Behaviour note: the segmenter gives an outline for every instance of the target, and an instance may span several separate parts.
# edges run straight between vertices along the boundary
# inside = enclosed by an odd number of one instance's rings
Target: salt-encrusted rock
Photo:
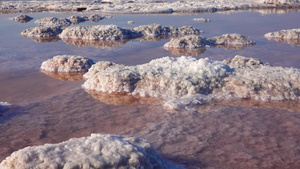
[[[48,25],[49,26],[56,26],[67,27],[71,25],[72,23],[69,19],[63,18],[50,17],[46,17],[35,21],[35,23],[39,25],[40,26]]]
[[[199,22],[210,22],[212,20],[205,18],[195,18],[192,20]]]
[[[83,56],[64,55],[57,55],[59,56],[54,56],[53,58],[43,62],[41,66],[41,69],[45,71],[52,72],[83,72],[88,70],[94,63],[93,61],[87,58],[81,57]]]
[[[282,30],[275,32],[270,32],[264,35],[267,38],[277,38],[292,39],[296,39],[300,38],[300,28],[298,29],[292,29]]]
[[[11,18],[13,20],[17,22],[24,23],[26,23],[32,20],[33,18],[27,15],[18,15],[18,16]]]
[[[39,146],[27,147],[13,153],[3,161],[2,161],[0,165],[2,169],[14,169],[21,168],[25,169],[36,168],[47,168],[51,169],[62,168],[76,168],[80,169],[91,168],[134,168],[165,169],[171,167],[177,167],[168,162],[163,160],[158,152],[151,146],[149,142],[143,139],[133,137],[125,138],[118,136],[102,134],[90,134],[92,136],[73,139],[56,144],[47,144]]]
[[[0,102],[0,112],[4,112],[4,111],[8,110],[9,106],[11,106],[11,104],[7,102]]]
[[[60,35],[61,38],[66,39],[70,38],[73,39],[85,39],[104,40],[113,40],[124,39],[128,39],[136,37],[141,36],[141,34],[137,32],[130,29],[126,29],[118,27],[115,25],[98,25],[96,26],[79,26],[69,27],[64,30],[63,31]]]
[[[177,27],[168,26],[164,26],[157,24],[153,24],[149,25],[144,25],[137,27],[134,28],[134,30],[140,32],[145,36],[149,36],[166,35],[179,34],[183,35],[192,34],[200,34],[201,32],[201,31],[191,26],[185,26],[177,28]]]
[[[276,32],[271,32],[264,35],[267,39],[272,40],[274,40],[280,42],[284,42],[293,45],[300,45],[300,28],[296,29],[281,30]]]
[[[214,61],[207,59],[197,59],[190,57],[183,56],[178,58],[165,57],[163,58],[153,60],[149,63],[135,66],[128,66],[110,63],[111,62],[100,62],[93,66],[96,68],[91,68],[85,77],[89,79],[82,85],[85,89],[111,93],[129,93],[135,95],[157,97],[171,97],[200,94],[208,94],[215,88],[222,87],[222,79],[230,73],[229,67],[218,61]]]
[[[126,23],[130,24],[134,24],[134,21],[129,21]]]
[[[252,45],[256,42],[251,39],[242,35],[234,33],[235,34],[223,34],[222,36],[218,36],[211,38],[207,39],[210,41],[215,45]]]
[[[62,32],[62,30],[61,26],[38,26],[40,27],[29,28],[20,33],[22,34],[20,35],[26,36],[24,37],[28,37],[43,38],[54,37],[58,35]]]
[[[72,24],[78,24],[82,22],[88,21],[90,19],[86,16],[71,16],[67,18],[67,19],[71,21]]]
[[[193,35],[189,35],[191,36],[186,36],[178,38],[172,39],[163,46],[166,48],[190,48],[188,49],[194,48],[198,48],[202,47],[211,46],[212,44],[205,38],[199,36]]]
[[[299,3],[299,0],[259,0],[257,1],[261,3],[272,4],[292,4]]]
[[[97,14],[92,14],[94,15],[91,15],[88,17],[89,21],[95,22],[99,22],[101,20],[105,18]]]
[[[237,56],[230,61],[224,61],[235,69],[234,74],[229,76],[224,79],[225,84],[221,91],[216,93],[216,98],[229,99],[253,99],[266,101],[269,100],[300,100],[300,70],[298,69],[291,68],[273,67],[263,63],[255,59],[242,57],[243,56]]]

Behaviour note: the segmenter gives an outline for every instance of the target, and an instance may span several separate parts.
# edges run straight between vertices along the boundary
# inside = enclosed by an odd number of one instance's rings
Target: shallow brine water
[[[80,47],[60,40],[40,43],[28,38],[22,37],[19,32],[30,27],[35,27],[34,21],[47,16],[66,17],[73,15],[90,15],[85,13],[79,14],[36,13],[30,14],[34,19],[27,23],[18,23],[8,19],[17,14],[0,15],[0,101],[10,102],[14,105],[7,111],[0,114],[0,161],[14,151],[29,146],[61,142],[73,137],[88,136],[92,133],[107,133],[125,136],[141,137],[150,141],[155,148],[167,159],[186,168],[298,168],[300,164],[300,116],[299,104],[291,101],[277,102],[263,102],[244,100],[232,102],[212,103],[202,106],[198,112],[181,111],[175,112],[168,112],[164,110],[159,101],[154,99],[140,100],[124,96],[102,95],[89,94],[80,87],[84,81],[66,81],[57,79],[40,72],[39,68],[42,62],[56,55],[67,54],[85,56],[96,61],[110,61],[130,65],[146,63],[153,59],[168,56],[181,57],[180,51],[167,51],[162,46],[170,39],[155,40],[146,40],[136,39],[111,45],[103,44],[94,44]],[[275,66],[279,66],[300,68],[300,46],[274,41],[270,41],[263,37],[265,33],[285,29],[300,28],[299,22],[300,12],[288,12],[284,14],[272,13],[272,11],[261,11],[257,12],[242,11],[244,12],[180,15],[114,15],[113,19],[102,20],[97,23],[86,22],[79,25],[115,24],[121,27],[131,28],[141,25],[156,23],[169,26],[180,26],[191,25],[205,32],[202,36],[207,37],[217,36],[226,33],[239,33],[255,40],[257,45],[242,49],[209,48],[204,51],[195,51],[190,54],[198,58],[207,57],[214,60],[220,60],[232,58],[236,55],[258,58]],[[208,23],[194,22],[193,18],[204,17],[213,20]],[[126,21],[134,21],[134,25],[128,25]]]

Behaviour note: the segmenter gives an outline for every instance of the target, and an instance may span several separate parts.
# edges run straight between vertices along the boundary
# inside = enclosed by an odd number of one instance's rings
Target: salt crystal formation
[[[149,63],[135,66],[129,66],[111,63],[112,62],[99,62],[91,67],[86,76],[84,75],[87,80],[83,85],[85,89],[111,93],[130,93],[134,95],[157,97],[171,97],[189,95],[187,96],[198,94],[207,94],[211,93],[213,89],[221,87],[223,78],[229,75],[229,67],[221,62],[207,59],[197,59],[190,57],[183,56],[178,58],[165,57],[163,58],[153,60]]]
[[[177,168],[176,166],[163,160],[160,155],[149,143],[149,142],[143,139],[133,137],[125,138],[118,136],[102,134],[92,134],[92,136],[73,139],[56,144],[48,144],[32,147],[27,147],[13,153],[3,161],[2,161],[0,165],[2,169],[17,169],[21,168],[25,169],[38,168],[42,169],[46,168],[50,169],[65,168],[75,168],[79,169],[92,168],[136,168],[163,169],[171,167]]]
[[[192,20],[199,22],[210,22],[212,20],[205,18],[195,18]]]
[[[92,14],[94,15],[91,15],[88,17],[89,21],[95,22],[99,22],[101,20],[105,18],[101,16],[96,14]]]
[[[6,111],[9,107],[10,105],[11,107],[11,104],[7,102],[0,102],[0,112],[2,112]]]
[[[273,67],[251,58],[247,58],[240,56],[236,56],[230,61],[225,61],[231,68],[235,68],[234,75],[229,76],[224,79],[225,84],[221,92],[216,93],[217,97],[222,97],[226,99],[234,99],[238,98],[249,99],[264,100],[262,101],[273,100],[300,100],[300,70],[298,69],[291,68]]]
[[[43,62],[41,66],[41,69],[45,71],[52,72],[83,72],[88,70],[94,63],[92,60],[85,58],[81,56],[65,55],[60,55],[53,57],[53,58]]]
[[[293,45],[300,45],[300,28],[298,29],[294,29],[282,30],[275,32],[270,32],[264,35],[267,39],[271,40],[275,40],[279,42],[284,42]]]
[[[134,24],[134,21],[129,21],[126,23],[130,24]]]
[[[234,33],[232,34],[224,34],[220,36],[213,37],[208,39],[215,45],[233,45],[252,45],[256,42],[249,38],[239,34]]]
[[[35,21],[36,24],[40,26],[54,26],[67,27],[71,25],[72,23],[69,19],[65,18],[48,17],[47,17],[40,19]]]
[[[18,15],[18,16],[11,18],[13,20],[17,22],[24,23],[26,23],[32,20],[33,18],[27,15]]]
[[[21,33],[22,36],[33,38],[46,38],[58,36],[62,31],[62,28],[59,26],[38,26],[40,27],[29,28],[25,30],[22,32]]]
[[[174,38],[169,41],[171,42],[167,42],[164,46],[166,48],[190,48],[188,49],[194,48],[198,48],[202,47],[211,46],[212,44],[210,41],[205,38],[199,36],[193,35],[189,35],[191,36],[186,36],[178,38]]]
[[[299,0],[258,0],[258,2],[270,4],[292,4],[299,3]]]
[[[95,26],[79,26],[69,27],[64,30],[63,31],[60,35],[60,38],[67,39],[69,38],[74,39],[84,39],[103,40],[111,40],[126,39],[133,38],[139,36],[140,36],[140,34],[130,29],[125,29],[118,27],[115,25],[99,25]]]
[[[67,19],[71,21],[72,24],[78,24],[82,22],[88,21],[90,19],[86,16],[71,16],[67,18]]]
[[[184,26],[180,28],[180,27],[164,26],[157,24],[153,24],[149,25],[144,25],[137,27],[136,27],[132,30],[138,31],[136,32],[140,32],[145,36],[149,36],[166,35],[174,35],[181,34],[179,35],[196,34],[200,34],[201,32],[197,29],[191,26]]]
[[[165,48],[173,53],[180,52],[181,54],[183,53],[185,54],[190,53],[194,53],[196,52],[187,51],[189,50],[197,48],[214,47],[219,47],[235,49],[242,49],[246,47],[248,47],[255,44],[255,41],[254,41],[249,38],[239,34],[224,34],[224,35],[211,38],[205,38],[195,35],[191,35],[178,38],[174,38],[172,39],[164,45],[164,49]],[[184,50],[175,50],[178,49],[186,49],[186,51]],[[201,51],[197,52],[201,54]]]

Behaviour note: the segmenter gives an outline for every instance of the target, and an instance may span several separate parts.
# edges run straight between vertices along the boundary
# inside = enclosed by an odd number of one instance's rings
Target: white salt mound
[[[9,107],[10,105],[11,107],[11,104],[7,102],[0,102],[0,112],[2,112],[6,111]]]
[[[261,3],[274,4],[292,4],[299,3],[300,1],[298,0],[259,0],[257,1]]]
[[[2,169],[33,169],[31,168],[40,169],[56,169],[60,168],[69,169],[82,169],[93,168],[97,169],[118,168],[136,168],[155,169],[178,168],[178,167],[168,162],[163,161],[159,153],[144,139],[132,137],[128,138],[125,138],[118,136],[102,134],[92,134],[92,136],[73,139],[57,144],[46,144],[41,146],[27,147],[13,153],[3,161],[2,161],[0,165]]]
[[[54,56],[53,58],[43,62],[41,66],[41,69],[45,71],[52,72],[76,72],[87,71],[94,63],[92,60],[85,58],[81,56],[65,55],[57,55],[59,56]]]
[[[263,63],[255,59],[243,57],[244,56],[236,56],[230,61],[225,61],[230,67],[235,68],[234,74],[224,78],[225,84],[223,87],[221,92],[216,92],[216,98],[229,99],[236,99],[238,98],[262,100],[264,101],[271,100],[300,100],[300,69],[277,67],[273,67],[269,65]]]
[[[290,39],[296,39],[300,38],[300,28],[296,29],[292,29],[282,30],[275,32],[270,32],[264,35],[266,38],[271,39],[275,38]]]
[[[72,23],[69,19],[65,18],[48,17],[47,17],[40,19],[35,21],[36,24],[40,26],[48,25],[49,26],[56,26],[67,27],[71,25]]]
[[[191,34],[200,34],[201,32],[197,29],[191,26],[176,27],[168,26],[164,26],[157,24],[152,24],[150,25],[142,25],[138,27],[135,27],[134,30],[140,32],[145,36],[149,36],[166,35],[173,35],[180,34],[184,35]]]
[[[27,15],[18,15],[18,16],[11,18],[13,20],[17,22],[24,23],[26,23],[33,19],[33,18]]]
[[[213,45],[207,40],[208,39],[195,35],[189,35],[191,36],[186,36],[178,38],[173,38],[163,46],[166,48],[188,48],[188,49],[204,47]]]
[[[71,16],[67,18],[67,19],[71,21],[72,24],[78,24],[82,22],[88,21],[90,19],[86,16]]]
[[[205,18],[195,18],[192,20],[199,22],[210,22],[212,20]]]
[[[111,40],[126,39],[135,37],[140,36],[140,34],[130,29],[125,29],[118,27],[115,25],[98,25],[96,26],[77,26],[69,27],[63,30],[63,31],[60,35],[60,37],[66,39],[70,38],[77,39],[82,39],[101,40]]]
[[[88,17],[89,21],[96,22],[100,21],[101,20],[105,18],[97,14],[93,14]]]
[[[45,38],[58,36],[62,31],[62,28],[59,26],[52,26],[46,25],[48,26],[41,26],[27,29],[22,32],[21,31],[21,35],[28,37],[37,38]]]
[[[176,58],[166,57],[153,60],[149,63],[135,66],[128,66],[110,63],[111,62],[99,62],[92,67],[84,77],[89,79],[82,85],[85,89],[111,93],[129,93],[135,95],[157,97],[172,97],[199,94],[208,94],[215,88],[222,87],[222,79],[228,75],[229,67],[218,61],[213,61],[206,58],[197,60],[197,59],[191,57],[181,56],[183,57]]]
[[[234,33],[232,34],[224,34],[220,36],[218,36],[211,38],[207,39],[209,40],[215,45],[249,45],[256,44],[254,43],[256,42],[249,38],[239,34]]]

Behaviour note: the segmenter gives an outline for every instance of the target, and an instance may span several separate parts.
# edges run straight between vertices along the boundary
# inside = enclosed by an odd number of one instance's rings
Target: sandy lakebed
[[[197,59],[206,58],[216,61],[231,59],[236,55],[255,58],[274,66],[292,67],[298,72],[300,68],[300,45],[299,40],[269,40],[263,36],[267,33],[287,29],[300,28],[298,7],[299,3],[295,1],[296,5],[282,4],[276,7],[276,3],[267,2],[260,6],[254,3],[248,6],[243,6],[249,1],[236,1],[231,7],[238,10],[230,10],[222,5],[206,4],[195,1],[193,6],[198,6],[197,10],[190,9],[193,1],[180,2],[160,2],[161,4],[168,3],[168,9],[172,8],[172,12],[162,12],[167,9],[158,10],[152,3],[144,1],[94,1],[95,6],[81,7],[85,2],[80,3],[67,9],[56,10],[43,8],[30,8],[30,2],[26,9],[22,4],[27,3],[23,1],[18,5],[13,6],[8,5],[0,16],[0,102],[6,102],[12,104],[0,110],[0,162],[10,155],[15,151],[31,146],[43,145],[47,143],[59,143],[74,138],[86,137],[94,133],[111,134],[126,137],[137,137],[145,139],[161,154],[162,158],[178,166],[189,169],[200,168],[300,168],[300,150],[300,108],[299,100],[266,101],[251,99],[221,100],[212,100],[204,104],[177,110],[168,110],[162,105],[166,100],[155,97],[137,97],[84,90],[82,86],[86,80],[67,74],[43,73],[40,69],[42,62],[57,55],[72,55],[83,56],[91,59],[95,62],[106,61],[133,66],[148,63],[152,60],[167,56],[178,58],[183,55],[188,55]],[[158,24],[175,27],[192,26],[204,32],[199,35],[208,38],[229,33],[238,33],[246,36],[254,40],[257,44],[240,48],[217,46],[191,50],[183,49],[166,49],[162,46],[174,37],[139,37],[108,42],[75,40],[64,40],[57,38],[42,40],[38,38],[24,38],[20,33],[26,29],[36,27],[35,21],[45,17],[67,18],[73,15],[78,16],[89,16],[96,13],[102,15],[108,15],[114,17],[109,19],[103,19],[97,22],[86,21],[73,26],[100,25],[116,25],[122,28],[130,29],[141,25]],[[26,14],[34,19],[26,23],[20,23],[9,19],[21,14]],[[136,12],[129,11],[129,5],[134,6],[143,5],[144,11]],[[209,18],[211,22],[196,22],[193,18]],[[120,14],[122,3],[128,7],[124,14]],[[101,2],[105,5],[101,10],[95,11],[96,6],[101,7]],[[0,5],[14,3],[3,1]],[[82,11],[78,11],[78,7],[87,8]],[[185,8],[188,13],[181,13]],[[152,8],[144,6],[152,4]],[[57,4],[68,2],[57,2]]]

